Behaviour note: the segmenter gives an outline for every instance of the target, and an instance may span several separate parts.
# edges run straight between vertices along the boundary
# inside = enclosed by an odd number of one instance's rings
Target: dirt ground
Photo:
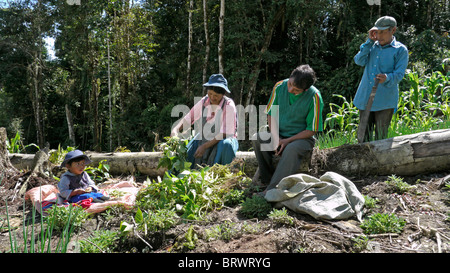
[[[370,210],[365,209],[365,215],[376,213],[393,213],[407,221],[402,234],[386,234],[370,235],[368,240],[361,244],[363,232],[355,218],[345,221],[319,221],[307,215],[288,212],[295,219],[292,226],[275,225],[271,220],[246,219],[239,212],[240,207],[227,207],[209,214],[209,221],[193,221],[179,225],[163,233],[158,232],[150,235],[143,240],[137,238],[131,239],[121,245],[117,252],[137,253],[148,252],[164,253],[170,252],[209,253],[353,253],[357,252],[368,253],[423,253],[450,252],[450,192],[443,179],[450,173],[440,173],[409,177],[404,177],[404,181],[415,187],[402,195],[397,194],[385,183],[387,176],[359,178],[348,177],[357,187],[362,194],[377,199],[377,207]],[[17,181],[25,179],[28,174],[22,173],[0,184],[0,253],[10,252],[10,241],[6,218],[6,199],[8,203],[8,210],[10,217],[10,225],[14,227],[18,242],[21,240],[24,215],[29,219],[31,214],[31,204],[23,202],[22,198],[18,197],[11,201]],[[121,214],[112,219],[100,214],[91,217],[75,235],[68,252],[77,252],[76,241],[85,239],[95,230],[103,229],[118,230],[121,221],[130,221],[131,212]],[[190,226],[196,237],[195,248],[191,249],[180,247]],[[231,234],[227,238],[216,239],[209,233],[219,227]],[[56,184],[56,180],[35,178],[29,188],[42,184]],[[150,244],[153,249],[149,248],[146,243]]]

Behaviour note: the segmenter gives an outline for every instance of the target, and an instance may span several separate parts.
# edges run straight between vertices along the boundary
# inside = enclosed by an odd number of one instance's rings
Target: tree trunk
[[[221,0],[219,22],[219,36],[218,53],[219,71],[220,75],[224,73],[223,56],[224,42],[224,26],[225,6],[225,0]]]
[[[256,91],[256,87],[263,55],[269,47],[272,38],[273,32],[275,28],[283,16],[285,12],[286,6],[284,3],[278,10],[275,14],[270,23],[267,27],[265,34],[264,42],[262,46],[257,60],[253,66],[248,85],[249,89],[245,106],[246,107],[249,105],[253,98],[252,97]]]
[[[189,6],[188,33],[188,52],[187,65],[186,86],[186,93],[189,98],[191,95],[190,87],[191,81],[191,65],[193,36],[193,32],[192,19],[194,4],[194,0],[190,0]]]
[[[363,176],[372,175],[389,175],[394,174],[408,176],[436,172],[450,172],[450,128],[441,130],[431,131],[365,143],[352,145],[346,145],[336,148],[317,151],[313,154],[312,165],[318,166],[319,169],[325,171],[332,171],[343,174],[347,174]]]
[[[209,34],[208,19],[208,15],[207,0],[203,0],[203,9],[204,21],[205,41],[205,55],[203,67],[202,83],[203,83],[207,82],[208,78],[208,74],[207,72],[209,60],[210,50],[210,39]]]
[[[68,126],[69,137],[70,143],[71,146],[75,147],[76,143],[75,141],[75,137],[73,121],[72,114],[71,112],[68,104],[65,104],[66,117]]]
[[[7,136],[7,132],[5,128],[1,127],[0,130],[0,186],[2,185],[1,181],[2,179],[6,179],[10,177],[14,174],[18,172],[18,171],[13,165],[10,161],[9,156],[9,154],[6,146]]]
[[[345,145],[335,148],[319,150],[315,149],[310,157],[303,161],[297,172],[317,174],[332,171],[345,176],[355,176],[362,177],[372,175],[390,175],[409,176],[437,172],[450,172],[450,129],[444,129],[397,137],[371,142],[359,144]],[[164,175],[165,169],[157,168],[162,152],[139,152],[137,153],[87,153],[93,161],[92,165],[96,166],[101,160],[106,160],[110,166],[110,174],[114,175],[127,174],[136,172],[153,177]],[[254,152],[238,152],[237,157],[232,164],[239,165],[248,176],[253,176],[257,170],[258,166]],[[9,160],[19,169],[29,167],[32,163],[34,155],[12,154]]]

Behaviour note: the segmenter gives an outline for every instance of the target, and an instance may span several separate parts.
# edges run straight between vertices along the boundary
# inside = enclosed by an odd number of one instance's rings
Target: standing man
[[[354,58],[356,64],[365,67],[361,81],[354,99],[354,104],[360,111],[360,117],[366,106],[375,78],[379,80],[379,84],[376,93],[371,110],[367,127],[364,137],[364,141],[369,141],[373,139],[373,134],[375,131],[375,139],[383,139],[387,137],[388,129],[393,115],[397,108],[399,96],[399,92],[398,85],[404,76],[408,61],[408,51],[405,45],[397,41],[395,37],[393,36],[397,29],[397,24],[395,18],[388,16],[383,16],[377,20],[374,27],[369,30],[369,37],[366,42],[360,46],[360,50]]]
[[[313,85],[316,79],[314,70],[308,65],[302,65],[293,70],[289,78],[278,82],[274,87],[265,112],[269,115],[269,127],[270,133],[266,132],[259,132],[255,140],[252,141],[259,168],[261,182],[268,185],[263,194],[268,190],[275,188],[280,181],[285,177],[296,173],[300,166],[302,159],[313,150],[315,143],[314,135],[318,132],[323,130],[323,122],[322,118],[323,102],[320,92]],[[281,156],[280,161],[275,169],[272,160],[274,156]],[[266,145],[267,141],[274,145]]]

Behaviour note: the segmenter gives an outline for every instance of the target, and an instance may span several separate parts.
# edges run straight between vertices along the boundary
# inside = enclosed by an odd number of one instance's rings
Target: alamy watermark
[[[81,5],[81,0],[66,0],[66,3],[69,5]]]
[[[172,126],[172,131],[181,121],[183,124],[183,132],[178,135],[186,139],[195,134],[198,139],[202,139],[211,140],[215,138],[218,139],[223,135],[219,133],[224,119],[226,128],[233,128],[237,125],[237,140],[255,140],[259,137],[262,151],[273,151],[275,147],[278,143],[277,134],[262,133],[258,134],[260,132],[268,131],[268,118],[271,118],[271,132],[278,131],[276,126],[279,119],[279,110],[278,105],[272,105],[271,110],[271,115],[267,115],[266,111],[266,105],[249,105],[245,107],[241,105],[236,105],[236,113],[233,111],[226,111],[224,116],[221,107],[215,111],[215,117],[213,122],[207,122],[203,125],[203,118],[207,116],[211,106],[205,106],[203,111],[202,116],[194,116],[193,119],[189,114],[191,110],[187,105],[177,105],[172,108],[171,117],[180,117]],[[202,98],[200,97],[194,97],[194,105]],[[246,132],[246,122],[248,116],[248,132]],[[237,121],[236,125],[231,123]],[[199,113],[194,113],[194,115],[199,115]],[[236,115],[234,118],[232,115]],[[192,118],[195,122],[192,122]]]

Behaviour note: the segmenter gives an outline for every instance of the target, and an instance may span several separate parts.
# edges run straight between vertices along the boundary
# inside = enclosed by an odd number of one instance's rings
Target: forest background
[[[398,23],[397,39],[406,45],[410,52],[408,70],[421,77],[443,69],[442,62],[450,56],[450,0],[386,0],[376,1],[354,0],[256,0],[252,1],[218,0],[21,0],[14,1],[0,0],[0,127],[7,127],[9,137],[19,134],[24,145],[34,143],[41,147],[48,143],[53,148],[71,146],[84,150],[113,151],[119,147],[135,151],[151,151],[156,143],[169,135],[172,124],[181,117],[171,117],[172,108],[180,103],[192,107],[195,97],[206,95],[202,85],[212,73],[223,73],[228,80],[232,98],[239,105],[265,105],[275,82],[288,77],[291,71],[300,64],[310,64],[317,73],[318,80],[315,86],[321,91],[325,104],[325,117],[333,103],[342,102],[336,93],[349,101],[353,98],[364,69],[354,64],[353,58],[367,37],[367,33],[379,16],[388,15],[395,17]],[[400,84],[400,90],[409,90],[411,82],[405,79]],[[48,41],[54,41],[54,52],[49,50]],[[33,153],[34,145],[26,149]],[[380,1],[381,5],[368,4]]]

